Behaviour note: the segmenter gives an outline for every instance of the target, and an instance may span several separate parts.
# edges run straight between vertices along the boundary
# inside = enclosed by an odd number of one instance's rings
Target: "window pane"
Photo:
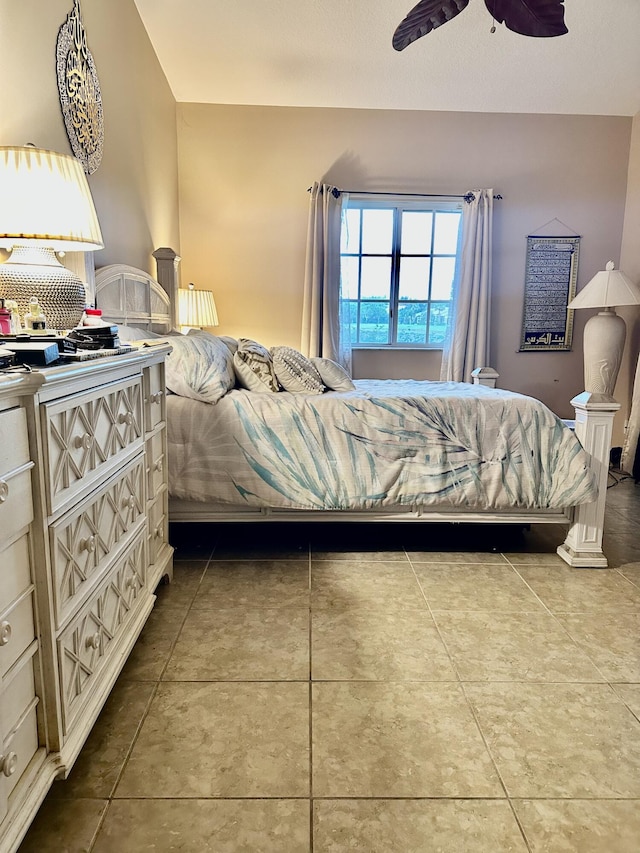
[[[444,303],[431,303],[429,331],[429,337],[428,342],[431,344],[442,344],[445,339],[446,330],[451,304],[448,302]]]
[[[347,209],[343,214],[341,236],[341,253],[359,253],[360,224],[360,209]]]
[[[415,211],[409,212],[405,211],[402,215],[402,227],[401,250],[402,254],[429,254],[431,251],[431,237],[433,212]]]
[[[360,311],[360,324],[358,341],[362,343],[376,343],[385,344],[389,343],[389,303],[377,302],[361,302]]]
[[[358,257],[343,257],[341,260],[341,296],[345,299],[358,299],[358,277],[359,261]]]
[[[398,315],[397,338],[398,343],[406,343],[424,344],[426,341],[427,302],[417,303],[419,302],[400,304],[398,308]]]
[[[436,300],[450,300],[452,297],[452,289],[455,270],[456,258],[433,258],[431,299]]]
[[[346,323],[347,321],[350,329],[350,338],[352,344],[357,343],[358,339],[357,334],[358,308],[358,303],[355,301],[350,301],[343,304],[346,309]]]
[[[434,253],[439,254],[450,254],[455,255],[457,251],[458,233],[461,216],[460,212],[437,212],[436,217],[434,235]]]
[[[361,212],[363,217],[362,226],[362,252],[366,254],[390,254],[392,249],[394,210],[390,209],[365,209]]]
[[[382,299],[389,300],[390,296],[391,270],[391,258],[376,258],[366,257],[362,259],[361,284],[361,291],[360,296],[364,299]]]
[[[399,292],[399,300],[416,299],[427,299],[429,294],[428,286],[429,284],[429,272],[430,262],[429,258],[424,258],[402,257],[400,261]]]

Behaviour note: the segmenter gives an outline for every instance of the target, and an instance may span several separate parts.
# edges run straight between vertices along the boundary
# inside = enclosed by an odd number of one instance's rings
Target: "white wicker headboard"
[[[124,264],[113,264],[98,269],[95,276],[96,306],[101,309],[105,320],[147,331],[159,333],[169,332],[175,325],[174,314],[178,285],[177,268],[180,258],[170,249],[159,249],[154,255],[157,259],[159,277],[164,287],[146,271]],[[171,257],[166,257],[166,253],[171,253]]]

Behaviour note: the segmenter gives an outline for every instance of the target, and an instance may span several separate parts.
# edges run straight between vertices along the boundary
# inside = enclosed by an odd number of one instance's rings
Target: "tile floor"
[[[246,853],[503,853],[636,853],[640,848],[640,488],[627,479],[609,490],[605,550],[612,566],[606,570],[572,570],[554,555],[563,531],[551,525],[526,532],[458,526],[319,527],[238,528],[188,525],[172,531],[177,547],[174,584],[159,588],[157,605],[67,782],[55,782],[19,853],[132,853],[169,851]]]

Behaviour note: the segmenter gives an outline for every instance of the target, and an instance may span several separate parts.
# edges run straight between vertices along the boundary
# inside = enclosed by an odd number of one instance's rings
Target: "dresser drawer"
[[[50,528],[55,619],[58,629],[96,584],[118,551],[145,521],[145,462],[141,455],[129,462],[115,478],[111,478],[98,492],[92,493],[85,503],[67,513]]]
[[[151,499],[162,489],[166,481],[165,433],[164,428],[150,437],[146,443],[147,469],[148,476],[147,487],[148,498]]]
[[[2,747],[4,759],[3,772],[0,772],[0,783],[3,787],[4,791],[0,798],[4,795],[8,798],[20,779],[39,747],[36,701],[35,699],[17,726],[4,741]],[[6,775],[8,771],[10,775]]]
[[[0,480],[7,473],[20,467],[30,460],[29,453],[26,414],[23,408],[15,408],[0,412]]]
[[[11,679],[3,681],[2,692],[0,696],[0,719],[1,723],[0,736],[0,742],[4,742],[19,725],[21,719],[25,716],[36,701],[36,696],[34,670],[34,655],[25,658],[20,667],[13,672]]]
[[[164,363],[150,365],[145,371],[144,377],[145,391],[145,429],[148,433],[165,420],[166,393],[165,388],[164,367]]]
[[[119,461],[129,451],[142,444],[143,422],[141,377],[135,377],[42,405],[41,412],[45,449],[48,512],[53,514],[100,478],[117,469]]]
[[[29,541],[28,534],[24,535],[10,545],[6,547],[0,556],[0,613],[4,612],[21,594],[25,592],[32,583],[30,561]]]
[[[157,496],[155,501],[149,508],[149,562],[151,565],[156,562],[157,556],[168,539],[168,521],[166,511],[167,499],[166,490]]]
[[[125,634],[127,625],[145,591],[147,572],[146,549],[144,529],[138,535],[118,560],[93,595],[77,615],[61,633],[58,639],[58,653],[61,699],[64,733],[68,734],[85,700],[89,699],[94,684],[98,681],[100,673],[120,637]]]
[[[0,615],[0,677],[3,677],[24,651],[33,641],[36,635],[33,605],[33,593],[30,591],[21,597],[17,601],[11,608]]]
[[[33,508],[31,478],[31,471],[32,463],[27,461],[23,467],[6,474],[0,478],[0,543],[14,537],[16,533],[29,525],[33,519]]]

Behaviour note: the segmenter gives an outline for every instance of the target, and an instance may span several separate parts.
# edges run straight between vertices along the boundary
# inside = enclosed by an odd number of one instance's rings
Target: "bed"
[[[610,398],[584,393],[572,400],[576,410],[575,423],[563,422],[535,399],[494,387],[496,374],[489,370],[475,370],[474,384],[379,380],[344,381],[320,360],[314,360],[323,388],[295,384],[300,378],[294,349],[277,346],[272,356],[293,375],[287,389],[265,394],[238,385],[238,342],[197,331],[187,336],[172,335],[178,283],[176,255],[169,250],[157,251],[158,281],[143,271],[122,265],[107,266],[96,273],[96,301],[106,317],[150,345],[163,335],[175,347],[167,360],[167,424],[170,496],[169,513],[171,522],[263,521],[346,522],[462,522],[527,525],[534,523],[564,524],[569,530],[557,553],[574,567],[607,567],[602,538],[612,420],[618,405]]]

